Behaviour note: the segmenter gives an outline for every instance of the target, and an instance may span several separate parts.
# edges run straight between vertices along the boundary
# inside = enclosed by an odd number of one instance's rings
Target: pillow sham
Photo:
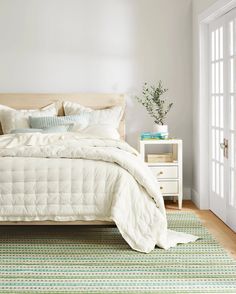
[[[52,116],[56,116],[57,114],[57,108],[56,103],[53,103],[49,105],[40,109],[22,110],[16,110],[12,108],[2,105],[0,105],[0,120],[2,128],[3,133],[6,134],[10,133],[12,130],[25,128],[29,128],[29,118],[30,116],[35,117]]]
[[[42,129],[46,128],[59,126],[64,125],[69,125],[69,130],[73,130],[72,129],[76,124],[76,128],[81,129],[85,128],[87,125],[86,126],[86,121],[81,116],[77,115],[72,115],[70,116],[65,116],[45,117],[29,117],[29,123],[31,128]]]
[[[58,133],[67,132],[70,126],[71,125],[62,125],[54,127],[53,127],[42,129],[28,128],[20,129],[16,129],[11,131],[11,134],[28,133],[33,133],[37,132],[42,133]]]
[[[89,108],[83,106],[78,103],[76,103],[68,101],[64,101],[63,104],[64,112],[66,116],[71,115],[80,115],[87,124],[87,126],[94,125],[109,125],[114,128],[118,129],[123,113],[123,108],[120,106],[116,106],[108,108],[97,110],[96,110]]]
[[[73,115],[80,114],[82,112],[92,112],[93,110],[93,109],[86,107],[83,106],[78,103],[75,102],[65,101],[64,100],[63,105],[64,112],[66,116],[69,115]]]

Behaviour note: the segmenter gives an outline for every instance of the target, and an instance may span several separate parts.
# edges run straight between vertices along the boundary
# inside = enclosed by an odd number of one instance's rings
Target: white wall
[[[200,151],[199,143],[201,139],[201,135],[199,132],[199,72],[199,33],[198,16],[205,10],[216,2],[218,0],[193,0],[193,6],[192,4],[193,12],[193,23],[192,27],[193,31],[192,37],[193,47],[193,177],[192,188],[193,186],[192,194],[194,202],[200,207],[204,208],[203,207],[200,202],[199,192],[200,190],[200,176],[199,155]]]
[[[169,89],[169,97],[174,101],[174,107],[169,116],[168,122],[171,135],[184,139],[184,187],[190,190],[192,183],[192,44],[191,36],[192,32],[192,0],[56,0],[0,0],[0,92],[116,92],[127,93],[131,95],[138,93],[145,81],[156,82],[161,78]],[[143,108],[129,98],[127,110],[127,141],[136,148],[139,132],[152,130],[152,122]]]

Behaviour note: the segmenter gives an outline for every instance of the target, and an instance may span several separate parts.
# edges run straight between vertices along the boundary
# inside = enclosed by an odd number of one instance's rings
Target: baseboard
[[[183,190],[183,199],[186,200],[191,200],[192,196],[191,198],[191,188],[187,187],[184,187]]]
[[[200,198],[198,193],[195,189],[191,189],[191,199],[192,201],[197,207],[198,208],[200,209]]]

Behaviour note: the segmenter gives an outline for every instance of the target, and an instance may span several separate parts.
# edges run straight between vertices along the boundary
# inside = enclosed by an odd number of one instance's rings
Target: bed
[[[56,94],[20,93],[15,93],[7,94],[3,93],[5,94],[0,94],[0,104],[6,105],[16,109],[37,109],[54,102],[58,104],[58,115],[64,115],[63,107],[62,106],[62,102],[66,100],[70,101],[77,102],[87,107],[90,107],[94,109],[101,109],[110,107],[115,106],[122,106],[125,110],[125,99],[124,95],[120,94],[94,94],[90,93],[68,94]],[[112,225],[115,223],[112,221],[98,221],[100,220],[86,221],[79,220],[75,221],[65,222],[45,221],[5,221],[0,221],[0,225]],[[125,112],[120,122],[119,131],[122,140],[125,140]],[[2,135],[1,125],[0,127],[0,135]]]
[[[89,137],[72,132],[64,134],[24,134],[20,136],[16,134],[0,136],[0,225],[52,225],[111,224],[115,222],[120,232],[132,249],[148,253],[157,245],[162,248],[167,249],[179,243],[184,243],[196,240],[195,236],[174,232],[167,229],[167,224],[163,198],[160,192],[158,182],[133,148],[124,142],[125,136],[125,116],[123,115],[118,128],[122,140]],[[40,108],[53,102],[59,106],[59,115],[63,115],[62,102],[67,101],[77,102],[86,107],[101,109],[117,106],[125,107],[125,100],[123,95],[113,94],[0,94],[0,103],[16,109],[31,109]]]

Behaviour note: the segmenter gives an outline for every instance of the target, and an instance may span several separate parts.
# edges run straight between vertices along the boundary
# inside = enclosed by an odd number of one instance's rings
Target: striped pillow
[[[79,115],[72,115],[70,116],[65,116],[57,117],[59,116],[53,117],[30,117],[29,120],[30,126],[31,128],[42,129],[54,127],[64,125],[69,125],[72,127],[68,130],[71,130],[75,124],[77,128],[84,128],[87,126],[87,122],[86,119]]]

